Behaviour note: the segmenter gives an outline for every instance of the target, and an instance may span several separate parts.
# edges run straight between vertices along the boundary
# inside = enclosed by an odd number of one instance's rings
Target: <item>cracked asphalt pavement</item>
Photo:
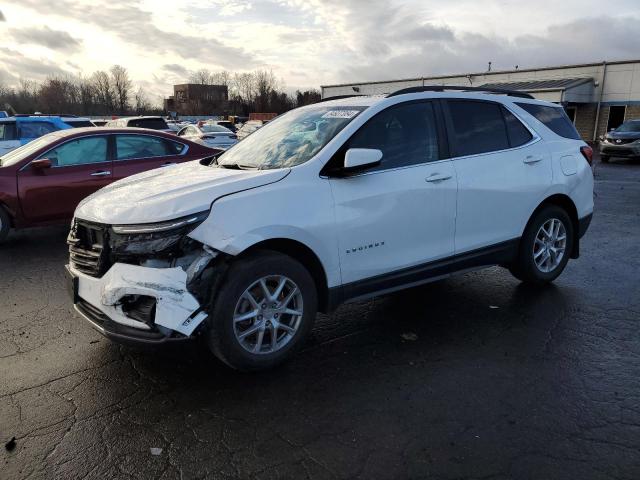
[[[216,361],[202,346],[178,346],[160,351],[132,349],[108,342],[73,313],[65,290],[66,228],[45,228],[14,233],[0,249],[0,433],[3,444],[16,436],[16,447],[10,451],[1,447],[0,479],[179,478],[269,478],[600,479],[640,479],[640,177],[640,163],[616,163],[596,166],[596,208],[593,222],[582,244],[581,255],[550,288],[531,289],[519,284],[506,270],[496,267],[365,302],[343,306],[332,316],[319,316],[313,335],[293,361],[274,371],[257,374],[237,374]]]

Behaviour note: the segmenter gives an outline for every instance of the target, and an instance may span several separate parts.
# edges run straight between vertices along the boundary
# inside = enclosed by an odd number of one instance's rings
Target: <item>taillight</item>
[[[581,154],[582,154],[590,166],[591,164],[592,166],[593,156],[593,151],[591,147],[587,146],[582,146],[580,149]]]

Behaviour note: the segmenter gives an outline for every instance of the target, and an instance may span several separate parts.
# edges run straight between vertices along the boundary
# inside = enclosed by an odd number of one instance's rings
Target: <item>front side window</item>
[[[394,168],[425,163],[439,159],[438,138],[437,129],[433,105],[428,101],[418,103],[409,103],[392,106],[377,114],[355,133],[347,143],[346,148],[366,148],[382,150],[383,155],[380,165],[371,169],[371,171]]]
[[[575,127],[569,119],[566,113],[562,107],[553,107],[545,105],[526,103],[516,103],[519,107],[523,109],[533,116],[556,134],[565,138],[580,140],[581,138]]]
[[[20,136],[23,138],[37,138],[42,136],[48,133],[59,130],[52,123],[48,122],[35,122],[25,121],[20,123]]]
[[[509,149],[509,142],[507,131],[500,105],[492,102],[457,100],[449,100],[447,103],[453,127],[454,148],[457,156],[465,156]]]
[[[116,160],[124,160],[140,158],[148,158],[165,156],[169,154],[167,146],[164,139],[146,135],[116,135]]]
[[[51,160],[53,166],[61,167],[97,163],[109,161],[107,159],[107,137],[101,136],[90,137],[71,140],[41,155],[40,158],[47,158]]]
[[[355,107],[320,104],[292,110],[274,120],[267,125],[257,130],[220,156],[217,163],[222,166],[232,166],[236,168],[274,169],[292,167],[305,163],[313,157],[366,107],[361,106]],[[247,123],[247,129],[252,125]]]

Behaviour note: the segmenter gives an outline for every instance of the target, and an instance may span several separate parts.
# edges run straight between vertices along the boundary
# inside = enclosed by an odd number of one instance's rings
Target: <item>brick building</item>
[[[358,94],[385,94],[404,88],[423,85],[440,85],[508,88],[531,93],[534,97],[563,105],[583,138],[588,141],[592,141],[610,129],[618,126],[625,120],[640,118],[640,60],[632,60],[538,68],[425,77],[400,80],[356,83],[322,86],[322,97],[326,98],[339,95]]]
[[[164,110],[168,112],[177,112],[178,115],[210,115],[217,114],[225,110],[228,106],[228,87],[225,85],[182,84],[178,85],[174,85],[174,95],[164,99]]]

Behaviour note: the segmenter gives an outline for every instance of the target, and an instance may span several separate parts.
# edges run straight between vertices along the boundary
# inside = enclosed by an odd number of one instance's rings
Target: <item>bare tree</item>
[[[110,69],[112,86],[114,97],[114,105],[119,114],[123,114],[127,112],[129,108],[128,104],[129,102],[129,94],[132,84],[127,71],[123,66],[115,65]]]
[[[103,114],[107,114],[113,112],[114,108],[114,93],[108,73],[104,71],[100,70],[93,73],[91,79],[93,86],[97,103],[101,108]]]
[[[213,74],[209,70],[205,69],[201,69],[191,73],[189,79],[190,83],[200,84],[205,85],[211,85],[213,81]]]
[[[141,86],[139,86],[136,92],[134,97],[135,101],[135,111],[137,115],[143,114],[151,110],[151,104],[146,94]]]

